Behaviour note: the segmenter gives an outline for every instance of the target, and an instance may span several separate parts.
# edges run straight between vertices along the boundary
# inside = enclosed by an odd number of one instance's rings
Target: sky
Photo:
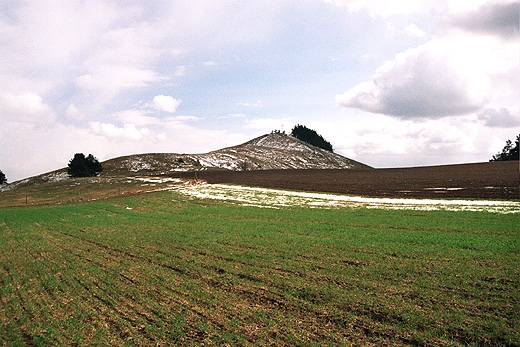
[[[253,1],[211,0],[148,1],[97,0],[3,0],[0,5],[0,167],[10,182],[65,167],[76,153],[92,154],[101,161],[124,155],[155,152],[198,154],[238,144],[275,130],[288,132],[299,123],[317,131],[333,145],[335,152],[374,167],[403,167],[487,161],[520,133],[520,86],[519,3],[509,0],[260,0]]]

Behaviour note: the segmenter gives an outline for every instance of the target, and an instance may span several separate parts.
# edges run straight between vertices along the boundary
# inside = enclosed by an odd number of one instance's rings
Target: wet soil
[[[422,167],[382,169],[353,169],[331,170],[327,169],[289,170],[229,171],[203,171],[197,173],[197,178],[212,183],[222,183],[246,185],[259,187],[348,194],[375,197],[449,198],[520,199],[520,170],[518,161],[510,161]]]

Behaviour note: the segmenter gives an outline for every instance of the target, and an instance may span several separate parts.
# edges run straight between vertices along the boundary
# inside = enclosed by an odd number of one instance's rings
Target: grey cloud
[[[437,42],[432,42],[400,54],[392,61],[386,63],[378,68],[372,80],[358,85],[343,94],[337,96],[336,101],[343,106],[358,109],[369,112],[395,116],[403,119],[424,118],[440,118],[449,116],[466,114],[479,110],[484,104],[486,97],[487,81],[480,71],[459,71],[450,61],[449,48]]]
[[[463,29],[467,31],[479,34],[487,34],[497,36],[506,39],[513,39],[519,37],[519,18],[520,2],[513,2],[507,3],[486,5],[482,6],[479,10],[454,17],[450,22],[452,26]]]
[[[513,114],[506,108],[502,108],[498,110],[491,108],[486,108],[478,115],[479,119],[484,121],[486,126],[496,128],[512,128],[520,126],[520,116]]]

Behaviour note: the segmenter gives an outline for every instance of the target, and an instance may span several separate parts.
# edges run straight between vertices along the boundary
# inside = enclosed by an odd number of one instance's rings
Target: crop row
[[[394,211],[355,209],[262,209],[188,198],[169,192],[123,200],[48,207],[0,210],[0,345],[283,345],[462,345],[471,344],[516,345],[520,339],[515,327],[519,325],[519,246],[516,215],[462,212]]]

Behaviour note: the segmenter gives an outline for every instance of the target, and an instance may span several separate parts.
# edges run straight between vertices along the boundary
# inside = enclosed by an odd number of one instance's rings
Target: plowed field
[[[211,183],[228,183],[269,188],[278,188],[322,192],[328,192],[378,197],[455,198],[520,199],[520,173],[518,160],[508,162],[496,162],[438,166],[408,168],[376,169],[322,170],[274,170],[237,172],[233,171],[213,171],[199,172],[197,177]]]

